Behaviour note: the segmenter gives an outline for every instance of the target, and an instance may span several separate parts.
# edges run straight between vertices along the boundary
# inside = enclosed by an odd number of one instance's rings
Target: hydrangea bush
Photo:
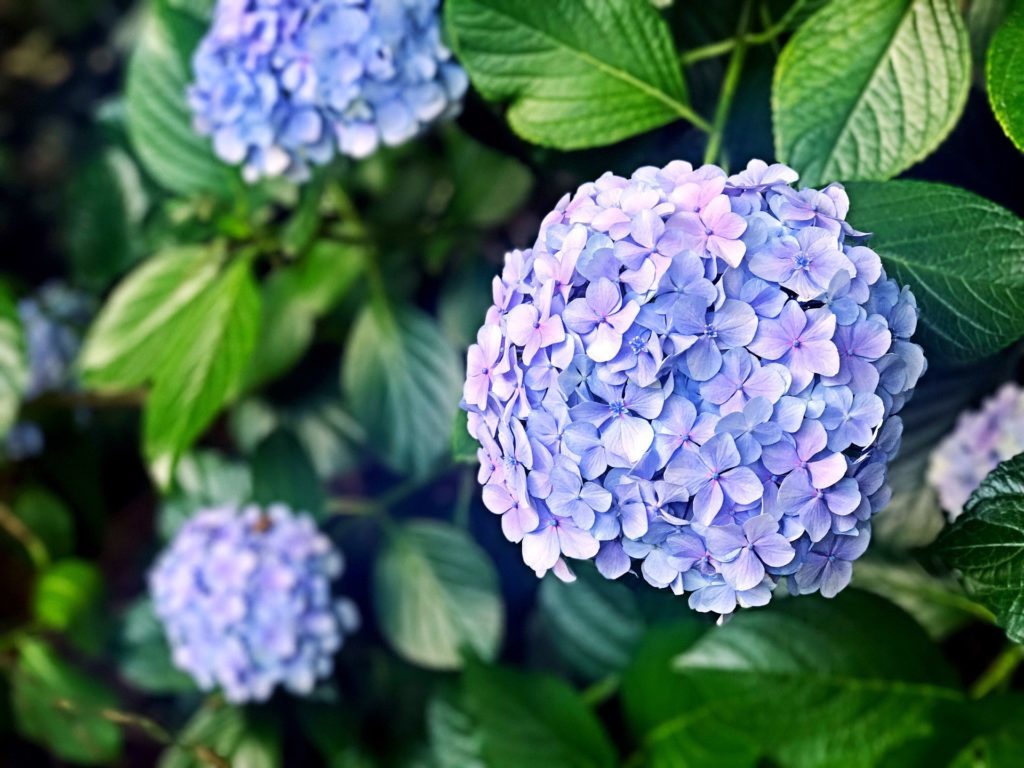
[[[886,466],[899,447],[902,425],[897,415],[927,366],[921,348],[910,341],[918,318],[913,294],[886,277],[878,255],[865,245],[868,236],[845,221],[849,202],[842,186],[796,190],[794,170],[755,160],[733,177],[711,164],[695,169],[686,161],[639,169],[628,179],[609,173],[564,197],[544,220],[532,249],[507,253],[503,274],[493,282],[493,304],[468,356],[464,401],[471,434],[478,439],[484,501],[535,572],[573,578],[565,558],[592,559],[605,577],[615,579],[637,566],[649,585],[688,594],[691,608],[725,614],[740,606],[763,605],[783,577],[793,592],[835,596],[851,579],[851,565],[869,545],[872,517],[889,501]]]
[[[937,493],[942,507],[953,521],[957,518],[971,495],[986,477],[998,464],[1024,452],[1024,392],[1014,381],[1005,384],[977,410],[961,413],[953,432],[945,438],[931,455],[927,475],[928,481]]]
[[[152,569],[149,580],[155,612],[164,625],[175,665],[189,674],[202,690],[221,689],[229,702],[265,701],[279,685],[294,694],[306,695],[333,670],[333,657],[360,622],[354,602],[332,595],[332,583],[342,574],[342,556],[307,514],[296,514],[280,503],[263,509],[254,505],[241,508],[227,506],[202,510],[187,520]]]
[[[195,81],[188,94],[197,131],[212,138],[216,154],[229,164],[241,164],[246,180],[284,175],[300,181],[308,176],[311,165],[324,165],[338,152],[357,158],[371,154],[380,144],[399,145],[416,135],[427,123],[456,114],[469,81],[441,40],[437,0],[219,0],[212,25],[193,57]]]

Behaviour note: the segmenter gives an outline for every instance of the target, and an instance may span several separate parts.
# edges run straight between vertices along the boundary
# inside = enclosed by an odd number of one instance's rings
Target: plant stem
[[[0,526],[14,539],[20,543],[27,553],[34,567],[41,572],[50,564],[50,555],[43,541],[5,504],[0,503]]]
[[[718,158],[732,102],[739,84],[747,48],[745,37],[750,21],[752,0],[747,0],[741,8],[736,37],[737,42],[727,66],[704,158],[705,163],[714,163]]]
[[[465,530],[469,528],[469,512],[474,494],[475,482],[474,471],[470,468],[465,468],[460,474],[460,479],[455,507],[453,514],[453,524]]]
[[[787,30],[807,0],[796,0],[779,21],[759,33],[745,33],[740,36],[699,47],[683,52],[681,56],[682,63],[686,66],[711,58],[715,58],[730,52],[741,43],[747,46],[760,45],[774,41],[778,36]]]
[[[581,696],[582,700],[590,707],[595,707],[601,704],[615,694],[619,688],[621,682],[619,675],[611,674],[595,682],[582,691]]]
[[[1014,643],[1009,643],[985,671],[979,677],[971,687],[969,693],[971,698],[978,699],[983,697],[1007,683],[1013,675],[1019,665],[1024,659],[1024,646]]]

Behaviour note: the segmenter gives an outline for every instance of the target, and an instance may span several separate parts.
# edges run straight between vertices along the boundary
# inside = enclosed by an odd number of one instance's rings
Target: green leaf
[[[470,651],[485,659],[493,659],[503,638],[504,612],[495,570],[488,557],[466,533],[446,523],[418,519],[405,525],[387,542],[376,563],[374,583],[375,604],[382,633],[398,653],[411,662],[433,669],[458,669],[464,664],[464,652]]]
[[[4,437],[16,421],[21,399],[27,386],[28,366],[26,344],[16,304],[13,296],[4,283],[0,281],[0,440]]]
[[[175,463],[210,423],[222,407],[237,394],[251,353],[256,343],[260,321],[260,298],[247,261],[241,258],[231,265],[218,280],[199,296],[172,327],[165,340],[166,346],[145,411],[144,450],[154,476],[162,487],[170,482]]]
[[[983,66],[985,61],[989,45],[994,35],[1006,16],[1012,4],[1012,0],[972,0],[968,7],[965,18],[971,45],[972,58],[977,66]]]
[[[79,360],[85,383],[91,387],[125,389],[138,386],[150,378],[165,359],[169,331],[216,279],[224,257],[208,246],[185,246],[165,250],[148,260],[132,272],[121,282],[107,301],[87,334]]]
[[[644,635],[645,623],[634,594],[625,584],[605,579],[589,564],[583,563],[573,568],[578,579],[569,585],[550,574],[540,582],[538,621],[541,627],[543,652],[546,656],[553,651],[570,668],[590,682],[623,671]]]
[[[280,726],[266,711],[211,704],[198,710],[178,738],[178,746],[171,747],[161,756],[158,768],[209,768],[210,761],[196,754],[196,747],[211,751],[223,762],[235,768],[279,768],[282,764]]]
[[[362,248],[325,240],[315,243],[297,264],[275,271],[262,286],[262,301],[264,317],[263,331],[249,363],[246,378],[249,390],[285,372],[303,356],[313,340],[316,320],[333,307],[357,281],[365,266],[365,252]]]
[[[1024,453],[1000,464],[984,480],[965,505],[963,513],[943,534],[937,542],[938,553],[947,564],[958,571],[969,594],[992,611],[1011,639],[1017,642],[1024,642]]]
[[[463,379],[463,363],[430,317],[411,307],[402,307],[395,311],[378,306],[368,306],[357,319],[348,341],[343,364],[342,381],[349,408],[362,423],[385,462],[395,470],[417,477],[424,477],[449,454],[451,428],[461,394]]]
[[[90,650],[97,650],[100,630],[98,609],[103,596],[103,581],[99,570],[91,563],[78,559],[64,559],[54,563],[40,575],[36,583],[33,598],[33,612],[35,620],[42,627],[58,632],[68,633],[71,640],[80,646]]]
[[[19,645],[19,657],[11,676],[12,706],[18,731],[25,737],[42,745],[60,759],[79,764],[103,764],[115,762],[121,751],[122,741],[119,727],[101,716],[102,710],[116,705],[113,693],[103,685],[61,661],[45,643],[34,639],[25,639]]]
[[[316,519],[322,519],[327,495],[305,449],[295,436],[286,431],[278,430],[261,443],[252,458],[253,478],[253,501],[265,506],[282,502],[295,510],[309,513]]]
[[[451,168],[451,182],[455,186],[446,213],[460,227],[469,225],[483,229],[504,223],[525,203],[533,183],[532,175],[526,167],[514,158],[501,154],[457,131],[451,130],[445,133],[446,158]]]
[[[74,522],[70,511],[62,500],[44,488],[35,486],[27,486],[18,493],[12,506],[12,511],[43,544],[50,559],[59,559],[70,555],[74,546]]]
[[[172,192],[183,195],[210,193],[225,195],[232,189],[236,174],[215,158],[210,140],[200,136],[193,130],[191,113],[186,101],[186,91],[191,78],[189,59],[207,25],[191,14],[171,8],[166,0],[156,0],[143,23],[137,45],[129,63],[125,84],[127,125],[129,136],[140,161],[157,182]]]
[[[680,118],[702,123],[689,106],[687,93],[668,27],[647,0],[551,0],[542,3],[513,0],[451,0],[445,6],[446,26],[461,64],[465,67],[475,87],[489,100],[510,102],[507,118],[517,134],[534,143],[566,150],[606,145],[658,127]]]
[[[426,720],[432,757],[438,768],[488,768],[482,759],[482,742],[481,735],[472,719],[461,707],[441,696],[437,696],[430,700],[426,713]]]
[[[480,446],[479,442],[468,433],[468,414],[461,409],[456,412],[452,434],[452,456],[454,461],[461,464],[474,464],[478,463],[477,452]]]
[[[944,185],[915,181],[893,181],[884,183],[853,183],[848,188],[851,200],[850,220],[859,229],[875,233],[870,245],[878,252],[889,275],[913,290],[920,306],[923,341],[932,356],[969,362],[992,354],[1024,336],[1024,303],[1020,298],[1024,289],[1024,221],[998,205],[965,190]]]
[[[147,693],[158,694],[186,693],[196,691],[196,685],[189,676],[174,666],[163,626],[155,615],[151,601],[145,598],[138,600],[128,609],[123,618],[120,631],[121,648],[117,656],[121,676],[134,687]]]
[[[503,667],[489,667],[475,661],[468,665],[464,677],[464,690],[468,711],[478,724],[484,762],[490,768],[520,768],[533,765],[548,768],[609,768],[619,764],[614,749],[600,723],[575,691],[559,679]]]
[[[208,451],[198,451],[184,455],[175,468],[174,485],[161,507],[158,522],[159,535],[166,541],[172,538],[183,523],[198,510],[205,507],[225,505],[240,505],[251,502],[253,483],[250,471],[245,464],[231,461],[214,452]]]
[[[988,50],[986,69],[986,83],[992,109],[1006,134],[1020,150],[1024,152],[1024,4],[1017,2],[1012,11],[997,31]]]
[[[817,185],[836,180],[885,179],[896,175],[932,152],[953,129],[965,105],[969,85],[970,55],[966,30],[955,0],[864,0],[828,3],[794,34],[781,54],[776,67],[772,95],[777,156],[800,172],[804,184]]]
[[[917,624],[890,604],[866,594],[849,591],[833,601],[807,597],[782,601],[768,611],[743,611],[722,627],[707,633],[675,660],[675,670],[683,677],[685,696],[680,695],[675,718],[660,725],[654,739],[681,735],[707,743],[711,732],[729,749],[745,746],[777,763],[792,768],[833,765],[874,767],[881,756],[899,744],[932,733],[932,714],[938,705],[963,700],[954,686],[954,674]],[[799,718],[785,713],[803,713]]]

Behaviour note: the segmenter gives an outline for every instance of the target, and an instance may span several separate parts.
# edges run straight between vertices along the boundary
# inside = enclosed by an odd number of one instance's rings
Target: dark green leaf
[[[983,66],[990,43],[994,34],[1004,19],[1012,4],[1012,0],[973,0],[969,4],[965,19],[970,40],[972,56],[977,67]]]
[[[932,152],[953,129],[965,105],[969,84],[970,56],[966,30],[955,0],[864,0],[828,3],[795,33],[781,53],[775,72],[772,98],[777,156],[800,172],[804,184],[817,185],[836,180],[885,179],[896,175]]]
[[[968,361],[991,355],[1024,335],[1024,303],[1020,298],[1024,289],[1024,222],[1005,209],[968,191],[949,186],[916,181],[895,181],[883,183],[850,183],[851,209],[849,219],[857,228],[875,233],[870,245],[878,252],[889,275],[913,290],[921,309],[923,340],[932,356]]]
[[[216,453],[208,451],[198,451],[184,455],[175,469],[174,486],[161,507],[158,523],[159,533],[163,539],[168,540],[173,537],[182,524],[198,510],[204,507],[224,505],[241,505],[251,501],[253,484],[250,470],[246,465],[228,460]]]
[[[668,27],[647,0],[550,0],[546,2],[522,2],[518,0],[450,0],[445,7],[447,28],[459,58],[477,89],[489,100],[510,102],[507,118],[515,132],[532,142],[565,150],[606,145],[679,119],[694,120]]]
[[[143,24],[136,49],[129,63],[125,88],[128,132],[140,160],[156,181],[171,191],[185,196],[202,192],[222,194],[230,191],[235,174],[214,156],[210,140],[194,133],[191,113],[186,101],[186,90],[191,77],[188,61],[194,48],[205,30],[205,25],[194,16],[170,7],[165,0],[155,0]]]
[[[168,332],[159,368],[154,375],[155,383],[146,406],[144,430],[144,448],[152,473],[161,486],[169,484],[177,460],[210,423],[222,407],[237,394],[251,353],[256,343],[260,321],[260,298],[246,260],[240,259],[234,263],[184,311]]]
[[[361,422],[385,461],[395,470],[422,477],[449,455],[451,427],[461,394],[463,379],[462,362],[431,318],[409,306],[393,311],[377,306],[369,306],[357,319],[348,341],[343,364],[342,381],[349,408]]]
[[[377,560],[374,583],[375,605],[381,630],[391,645],[405,658],[422,666],[435,669],[454,669],[463,666],[465,653],[470,651],[486,659],[494,657],[503,638],[504,612],[495,570],[488,557],[466,533],[446,523],[421,520],[405,524],[389,541]]]
[[[965,505],[963,513],[940,537],[937,544],[939,554],[949,566],[959,571],[968,593],[992,611],[1010,638],[1018,642],[1024,642],[1024,453],[1004,462],[989,474]]]
[[[600,723],[574,690],[559,679],[502,667],[489,667],[475,661],[468,666],[463,680],[468,712],[478,725],[485,764],[491,768],[521,768],[526,765],[548,768],[609,768],[619,764],[614,749]]]
[[[204,707],[195,714],[178,738],[179,746],[169,748],[160,759],[159,768],[209,768],[209,762],[196,754],[197,747],[210,751],[233,768],[278,768],[282,765],[280,728],[276,720],[263,710],[245,710],[229,706],[211,704]]]
[[[25,341],[20,319],[14,298],[4,283],[0,281],[0,440],[4,437],[16,421],[21,399],[27,384],[28,366]]]
[[[35,620],[41,627],[58,632],[67,633],[70,641],[80,648],[90,652],[98,651],[102,632],[100,605],[103,595],[103,577],[94,564],[78,559],[64,559],[56,562],[39,575],[35,587],[33,599],[33,612]]]
[[[25,639],[19,645],[19,657],[11,677],[12,705],[18,730],[23,736],[40,744],[62,760],[80,764],[104,764],[114,762],[120,754],[122,743],[120,728],[100,715],[103,709],[115,706],[114,694],[103,685],[61,661],[46,644],[35,639]]]
[[[262,442],[252,458],[253,478],[253,501],[265,506],[282,502],[295,510],[309,513],[319,520],[323,517],[326,494],[314,467],[302,444],[291,433],[279,430]]]
[[[132,272],[121,282],[107,301],[87,334],[79,361],[86,384],[94,387],[124,389],[136,387],[151,377],[165,359],[168,334],[184,314],[215,281],[224,257],[209,247],[187,246],[165,250],[151,258]]]
[[[451,175],[454,189],[447,213],[458,226],[491,227],[503,223],[519,209],[526,200],[532,186],[533,179],[528,169],[515,159],[498,153],[458,132],[453,130],[446,133],[447,157],[451,167]]]
[[[452,457],[455,462],[472,465],[478,462],[477,453],[480,446],[479,442],[468,433],[468,414],[461,409],[456,412],[452,435]]]
[[[63,501],[42,487],[28,486],[21,490],[15,499],[12,510],[32,533],[43,543],[51,559],[59,559],[70,555],[74,546],[74,532],[75,528],[71,513]]]
[[[988,50],[986,70],[986,81],[990,101],[994,113],[1006,133],[1020,150],[1024,151],[1024,4],[1018,2],[996,33]]]
[[[133,604],[124,615],[121,630],[121,650],[118,656],[120,673],[125,680],[137,689],[153,694],[185,693],[195,691],[196,686],[189,676],[174,666],[163,626],[154,614],[152,604],[148,599],[140,599]]]
[[[430,742],[431,754],[438,768],[488,768],[482,759],[482,742],[481,735],[471,717],[459,706],[445,698],[438,696],[430,701],[426,714],[427,728]]]

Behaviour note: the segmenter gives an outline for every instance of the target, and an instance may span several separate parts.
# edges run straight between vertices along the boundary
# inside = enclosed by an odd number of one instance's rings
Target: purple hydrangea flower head
[[[247,180],[283,175],[301,181],[308,176],[310,166],[328,162],[336,152],[359,158],[371,154],[380,144],[397,145],[407,141],[433,121],[456,114],[469,81],[441,40],[438,0],[219,0],[211,27],[192,59],[195,79],[188,93],[197,131],[211,137],[216,154],[228,164],[241,164]]]
[[[607,174],[564,197],[544,219],[533,248],[509,252],[476,344],[469,349],[464,401],[470,432],[480,443],[482,498],[512,542],[522,542],[524,561],[538,573],[572,579],[571,559],[592,559],[605,578],[633,573],[655,587],[687,595],[693,610],[729,613],[739,606],[764,605],[782,580],[792,592],[834,595],[848,583],[853,562],[870,541],[871,518],[888,502],[887,467],[901,440],[900,411],[927,365],[920,347],[910,341],[918,311],[912,294],[886,277],[879,257],[866,245],[867,237],[845,222],[850,203],[842,186],[795,190],[796,174],[789,167],[755,161],[730,178],[720,168],[675,161],[662,168],[642,167],[628,178]]]
[[[343,557],[307,514],[295,514],[284,505],[271,505],[265,509],[256,506],[208,508],[198,513],[183,525],[148,575],[155,612],[164,625],[175,665],[190,675],[202,690],[221,689],[228,700],[236,703],[267,700],[278,685],[299,696],[311,693],[317,682],[332,673],[334,655],[360,622],[353,602],[332,596],[332,584],[342,573]]]
[[[954,431],[943,440],[931,455],[927,476],[929,483],[937,492],[941,505],[951,520],[959,516],[972,493],[998,464],[1024,452],[1024,390],[1018,384],[1011,382],[1005,384],[977,410],[961,413]]]

